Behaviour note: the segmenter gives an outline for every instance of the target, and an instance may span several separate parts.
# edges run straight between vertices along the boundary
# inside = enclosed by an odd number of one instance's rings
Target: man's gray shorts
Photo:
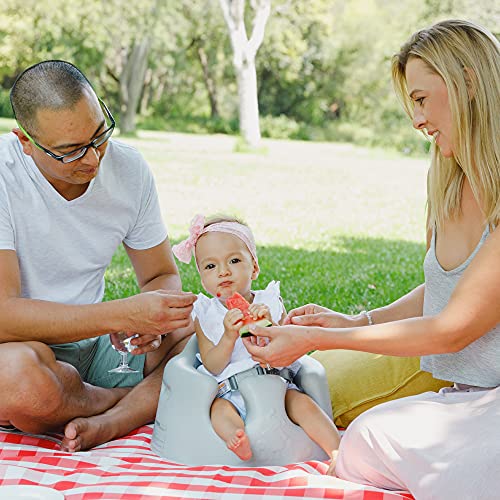
[[[49,346],[53,351],[57,360],[66,362],[74,366],[78,371],[83,381],[92,385],[106,388],[123,387],[130,387],[136,385],[143,380],[143,372],[145,360],[145,355],[135,355],[129,354],[128,358],[129,366],[139,372],[137,373],[108,373],[108,370],[115,368],[120,364],[120,356],[118,352],[113,349],[108,335],[104,335],[99,337],[66,344],[58,344]]]

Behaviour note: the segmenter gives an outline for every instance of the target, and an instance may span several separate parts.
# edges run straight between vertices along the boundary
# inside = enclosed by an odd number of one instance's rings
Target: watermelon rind
[[[272,324],[268,319],[264,318],[248,324],[243,325],[239,330],[240,337],[247,337],[252,335],[252,334],[249,330],[250,325],[256,325],[261,327],[265,327],[272,326]]]

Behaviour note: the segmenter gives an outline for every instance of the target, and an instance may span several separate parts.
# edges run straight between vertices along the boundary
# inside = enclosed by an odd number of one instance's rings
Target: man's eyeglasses
[[[18,123],[19,128],[28,139],[38,148],[43,151],[52,158],[65,164],[75,161],[83,157],[87,152],[89,148],[97,148],[101,146],[109,140],[114,130],[116,123],[111,113],[102,100],[98,98],[101,107],[106,117],[106,124],[110,123],[107,129],[96,137],[88,144],[62,155],[57,155],[39,144],[28,134],[22,126]]]

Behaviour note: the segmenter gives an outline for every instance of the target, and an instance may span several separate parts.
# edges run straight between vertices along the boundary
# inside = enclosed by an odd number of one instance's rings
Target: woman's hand
[[[242,339],[248,351],[254,360],[264,366],[268,364],[274,367],[287,366],[305,354],[314,349],[311,336],[311,328],[302,327],[293,325],[270,327],[259,327],[254,325],[250,327],[251,333],[258,338],[263,338],[267,337],[269,339],[267,345],[260,345],[257,339],[257,344],[248,337]]]
[[[268,306],[264,304],[260,304],[252,303],[249,308],[249,313],[254,320],[266,319],[274,326],[278,326],[272,319],[271,311]],[[250,342],[254,345],[260,346],[264,346],[268,344],[269,340],[267,337],[261,337],[250,335],[248,338]]]
[[[316,326],[326,328],[344,328],[353,326],[354,318],[348,315],[336,312],[321,306],[314,304],[308,304],[292,310],[291,310],[284,320],[283,325]]]

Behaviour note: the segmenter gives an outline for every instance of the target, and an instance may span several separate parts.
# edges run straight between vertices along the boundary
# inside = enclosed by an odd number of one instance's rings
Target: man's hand
[[[116,350],[130,353],[134,355],[143,354],[154,351],[160,347],[162,341],[162,337],[158,335],[141,335],[131,332],[110,333],[110,340]]]
[[[324,307],[313,304],[308,304],[292,310],[291,310],[284,320],[283,325],[317,326],[327,328],[344,328],[352,326],[353,318],[347,315],[333,311]]]
[[[159,290],[139,294],[122,300],[127,303],[128,309],[126,319],[125,317],[126,326],[123,330],[141,335],[158,336],[189,325],[191,312],[196,299],[196,295],[190,292]],[[148,342],[153,342],[150,337]]]

